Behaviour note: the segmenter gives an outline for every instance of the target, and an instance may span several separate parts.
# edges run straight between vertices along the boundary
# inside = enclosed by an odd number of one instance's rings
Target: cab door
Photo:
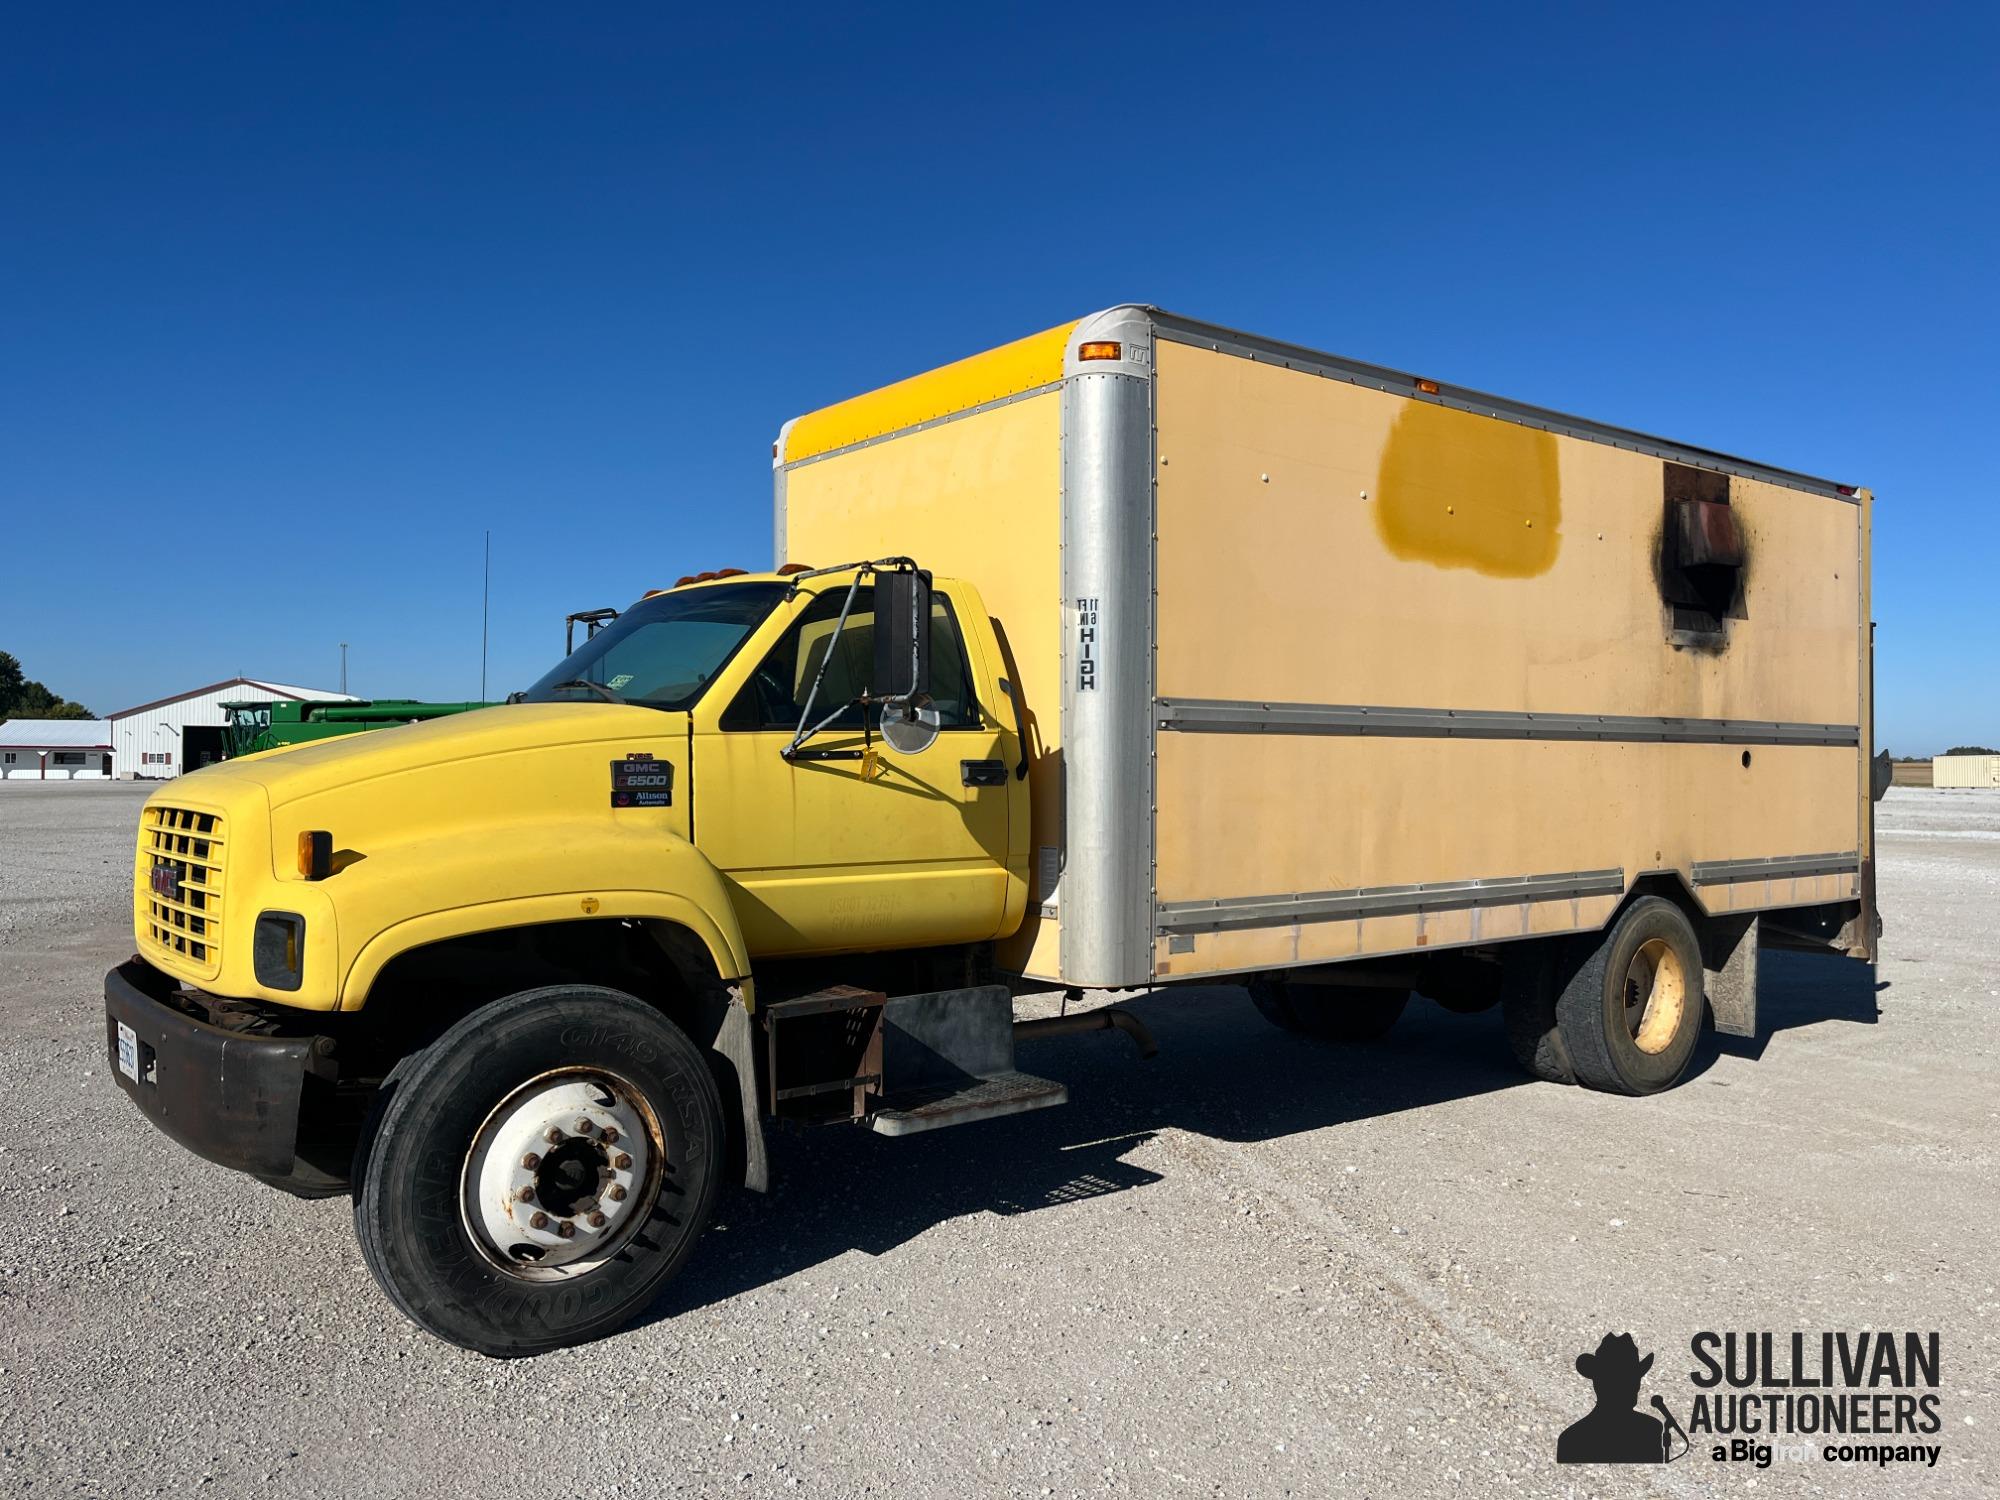
[[[1026,794],[1012,774],[1013,739],[978,689],[995,675],[977,667],[947,588],[937,588],[932,601],[931,695],[937,733],[917,749],[897,750],[855,701],[867,687],[873,660],[873,588],[862,586],[841,625],[849,588],[836,583],[811,600],[720,708],[698,718],[694,740],[694,842],[731,883],[746,938],[755,955],[864,951],[980,941],[1001,931],[1007,898],[1011,798]],[[812,721],[840,712],[789,761],[783,753],[795,735],[822,665]]]

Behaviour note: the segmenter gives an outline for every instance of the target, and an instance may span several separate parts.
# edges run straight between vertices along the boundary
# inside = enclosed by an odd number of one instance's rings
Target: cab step
[[[1066,1103],[1067,1086],[1017,1071],[1015,1064],[1012,995],[1003,984],[899,996],[887,1001],[883,1011],[882,1094],[869,1113],[870,1128],[883,1135],[902,1136]]]
[[[837,985],[763,1007],[767,1054],[768,1108],[775,1117],[802,1124],[856,1120],[887,1136],[908,1135],[1067,1103],[1065,1085],[1018,1071],[1015,1066],[1012,994],[1003,984],[891,996],[853,986]]]
[[[973,1081],[956,1090],[943,1085],[931,1090],[912,1090],[886,1101],[869,1118],[870,1129],[881,1135],[902,1136],[1060,1105],[1067,1102],[1067,1085],[1016,1071],[1009,1071]]]

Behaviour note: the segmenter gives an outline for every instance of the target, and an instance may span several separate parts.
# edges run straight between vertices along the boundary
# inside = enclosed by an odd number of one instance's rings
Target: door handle
[[[999,759],[961,760],[962,784],[967,787],[1000,786],[1005,785],[1008,779],[1007,767]]]

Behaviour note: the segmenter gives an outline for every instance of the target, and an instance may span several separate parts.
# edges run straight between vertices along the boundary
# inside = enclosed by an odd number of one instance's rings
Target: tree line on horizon
[[[2000,750],[1980,745],[1962,745],[1953,747],[1941,753],[1944,757],[1974,755],[1987,755],[2000,754]],[[1938,757],[1930,756],[1892,756],[1890,760],[1900,763],[1913,763],[1928,762]],[[1890,754],[1885,750],[1883,754]]]
[[[62,698],[38,681],[26,678],[20,661],[10,653],[0,650],[0,722],[15,718],[80,720],[96,717],[82,704]]]

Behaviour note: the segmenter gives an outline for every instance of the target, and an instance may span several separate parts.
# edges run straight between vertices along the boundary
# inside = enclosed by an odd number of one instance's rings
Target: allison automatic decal
[[[611,762],[611,804],[614,808],[633,807],[667,807],[672,805],[673,768],[671,763],[658,761],[648,752],[632,752],[622,760]]]

